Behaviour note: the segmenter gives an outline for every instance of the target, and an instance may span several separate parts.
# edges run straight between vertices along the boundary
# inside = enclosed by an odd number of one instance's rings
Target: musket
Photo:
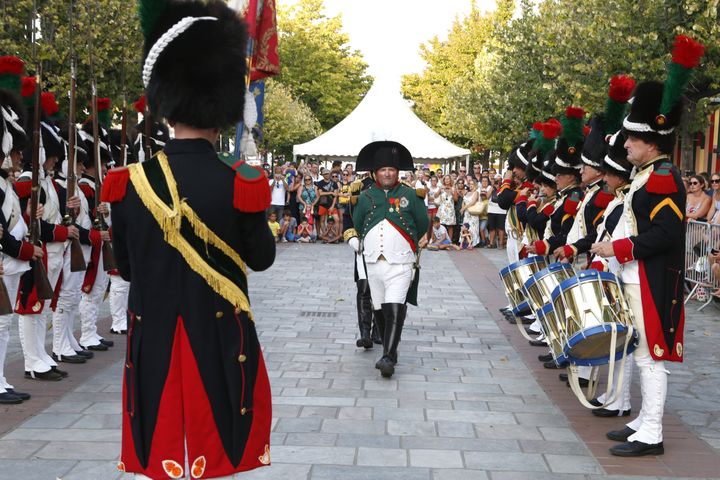
[[[99,209],[102,189],[102,167],[98,117],[97,92],[97,87],[94,67],[93,48],[93,35],[90,35],[90,46],[89,50],[90,56],[91,92],[92,96],[91,101],[92,126],[93,134],[93,149],[96,174],[95,175],[95,218],[92,226],[99,231],[107,230],[107,225],[102,214]],[[116,268],[116,264],[111,243],[107,241],[102,241],[103,265],[104,271],[109,271]]]
[[[67,174],[66,195],[67,199],[71,198],[75,195],[77,178],[76,171],[76,71],[73,43],[73,0],[70,0],[70,38],[71,42],[70,63],[71,70],[69,103],[68,126],[68,139]],[[81,245],[78,239],[71,239],[70,243],[71,265],[71,272],[85,271],[87,267],[85,261]],[[72,209],[66,208],[66,213],[63,219],[63,224],[66,226],[74,225],[76,221],[76,212]]]
[[[40,232],[40,220],[36,218],[40,194],[39,175],[40,171],[39,160],[40,155],[41,101],[42,62],[37,59],[37,40],[35,30],[35,24],[37,17],[36,1],[33,1],[32,42],[34,59],[37,63],[35,78],[36,83],[34,97],[35,102],[34,109],[32,155],[32,171],[28,238],[30,243],[36,246],[42,246],[39,240]],[[41,259],[30,260],[33,277],[38,299],[43,300],[52,299],[54,294],[53,289],[48,279],[45,267]]]
[[[122,102],[120,142],[120,147],[121,163],[123,167],[127,166],[127,102],[125,84],[125,79],[124,48],[125,42],[123,42],[123,47],[121,51],[121,73],[122,95]]]
[[[144,131],[145,139],[145,143],[144,147],[146,150],[145,161],[149,161],[152,157],[151,139],[152,129],[152,122],[151,115],[149,109],[149,103],[146,101],[144,112],[144,121],[145,133]],[[146,99],[148,98],[146,93]],[[140,147],[143,148],[142,144]]]

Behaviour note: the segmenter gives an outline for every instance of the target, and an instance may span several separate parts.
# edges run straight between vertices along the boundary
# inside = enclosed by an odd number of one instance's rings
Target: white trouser
[[[411,284],[413,267],[413,263],[399,264],[391,264],[384,260],[379,260],[374,263],[367,263],[367,275],[374,309],[378,311],[383,303],[398,303],[405,304],[408,290]]]
[[[0,393],[6,393],[6,388],[14,388],[9,384],[4,376],[4,366],[9,340],[9,333],[14,315],[14,313],[0,316]],[[9,298],[13,304],[17,296],[20,279],[23,272],[10,275],[3,275],[2,279],[8,292]]]
[[[622,412],[631,410],[631,386],[633,370],[633,355],[632,353],[627,356],[625,361],[622,387],[620,392],[616,395],[615,400],[605,407],[607,410],[620,410]],[[619,376],[617,371],[614,376],[613,388],[611,392],[615,392],[617,388],[617,383]],[[597,399],[603,404],[605,400],[605,395],[603,394]],[[619,366],[618,361],[615,366]]]
[[[664,361],[657,361],[652,358],[646,339],[640,285],[636,284],[625,284],[625,294],[635,318],[635,326],[639,335],[639,343],[633,355],[639,370],[642,402],[641,409],[638,417],[627,425],[637,432],[629,437],[628,441],[638,441],[649,444],[656,444],[663,441],[662,428],[662,421],[667,391],[667,371],[664,365]]]
[[[71,272],[71,260],[70,250],[67,249],[63,258],[63,263],[62,270],[63,278],[59,294],[56,308],[52,315],[53,331],[53,353],[59,356],[70,356],[75,355],[80,348],[73,334],[73,326],[76,309],[80,301],[81,288],[85,272]]]
[[[103,300],[104,295],[108,285],[108,274],[103,268],[102,252],[99,257],[96,277],[92,288],[90,292],[81,291],[81,300],[79,305],[81,321],[81,332],[80,345],[85,347],[99,345],[102,337],[97,332],[97,323],[100,306]]]
[[[50,301],[43,301],[43,313],[36,315],[20,315],[18,320],[19,324],[19,331],[21,343],[24,355],[24,368],[26,372],[32,372],[43,373],[49,371],[52,367],[57,365],[46,352],[45,347],[45,342],[47,330],[47,318],[45,310],[50,307]],[[47,274],[50,285],[54,288],[57,282],[62,269],[63,259],[62,253],[48,253],[48,267]]]
[[[506,251],[509,263],[511,264],[517,262],[519,259],[519,252],[521,247],[519,239],[513,238],[514,233],[510,230],[507,230],[507,238]]]
[[[110,281],[109,301],[112,320],[112,324],[111,329],[117,332],[127,330],[127,312],[130,283],[126,281],[119,275],[109,275]]]

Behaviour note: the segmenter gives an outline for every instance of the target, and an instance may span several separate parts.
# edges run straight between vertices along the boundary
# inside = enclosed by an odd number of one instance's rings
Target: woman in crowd
[[[463,223],[463,213],[461,210],[463,202],[464,196],[468,190],[465,181],[466,175],[462,175],[457,177],[456,184],[457,196],[454,202],[456,224],[453,230],[451,239],[454,244],[459,244],[459,240],[460,228]]]
[[[460,210],[463,215],[463,224],[468,224],[468,229],[471,235],[471,246],[476,246],[479,242],[479,217],[470,213],[469,208],[473,206],[480,201],[479,194],[477,187],[477,182],[474,178],[470,178],[468,185],[469,185],[469,189],[463,197],[462,205]]]
[[[453,186],[451,176],[443,176],[442,188],[439,188],[435,195],[435,202],[438,208],[437,215],[440,221],[440,224],[444,226],[448,233],[448,235],[451,239],[455,227],[456,221],[455,209],[454,204],[458,197],[458,192]]]
[[[314,226],[314,209],[319,200],[317,188],[314,183],[311,176],[306,174],[303,177],[302,187],[299,188],[297,192],[297,199],[301,207],[301,217],[306,217],[308,225]]]
[[[709,223],[714,224],[720,224],[720,173],[713,173],[711,177],[710,184],[712,193],[711,198],[711,203],[710,208],[707,214],[707,218]]]
[[[489,244],[486,248],[496,248],[496,238],[497,240],[497,245],[501,247],[504,243],[505,231],[504,231],[506,211],[500,208],[497,202],[496,194],[499,187],[500,179],[495,179],[493,185],[491,185],[489,193],[488,216]]]
[[[686,217],[697,221],[706,221],[706,216],[710,209],[712,202],[710,197],[705,194],[705,182],[703,177],[699,175],[692,175],[689,180],[689,190],[687,194]]]
[[[431,232],[432,226],[432,221],[437,215],[438,210],[438,206],[436,202],[436,195],[440,190],[438,178],[435,174],[430,177],[430,182],[428,188],[427,196],[428,204],[428,215],[431,222],[431,226],[428,232],[429,236]]]
[[[489,180],[486,176],[482,176],[481,184],[478,189],[480,202],[481,202],[481,210],[484,212],[478,217],[479,221],[479,228],[480,246],[483,247],[487,246],[488,242],[488,230],[487,232],[488,216],[489,192],[488,193],[489,184]]]

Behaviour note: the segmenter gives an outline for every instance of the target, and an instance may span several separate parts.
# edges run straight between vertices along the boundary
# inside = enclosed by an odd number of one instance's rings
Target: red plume
[[[585,114],[585,111],[580,107],[568,106],[566,110],[565,114],[567,118],[583,118]]]
[[[24,62],[19,58],[15,56],[0,56],[0,75],[5,74],[22,75],[24,68]]]
[[[692,69],[698,66],[703,55],[705,47],[701,44],[688,36],[679,35],[676,36],[672,54],[672,62],[680,65],[688,69]]]
[[[28,98],[34,95],[36,88],[36,80],[34,76],[26,76],[21,78],[21,96],[24,98]]]
[[[110,107],[111,102],[109,98],[99,98],[97,99],[98,111],[101,111],[109,109]]]
[[[614,101],[620,103],[626,103],[630,98],[635,87],[636,83],[634,79],[626,75],[616,75],[611,78],[609,90],[609,98]]]
[[[542,131],[543,127],[543,123],[541,122],[534,122],[532,126],[532,129],[536,131]]]
[[[59,107],[55,97],[53,93],[49,92],[41,92],[41,107],[47,116],[51,116],[55,115],[59,111]]]
[[[133,104],[134,108],[138,113],[145,114],[146,104],[146,102],[145,95],[143,95]]]
[[[584,134],[586,138],[589,134],[591,130],[590,126],[589,125],[585,125],[584,128]]]
[[[544,138],[550,140],[557,138],[560,134],[562,130],[562,126],[561,126],[560,122],[553,118],[544,123],[542,129]]]

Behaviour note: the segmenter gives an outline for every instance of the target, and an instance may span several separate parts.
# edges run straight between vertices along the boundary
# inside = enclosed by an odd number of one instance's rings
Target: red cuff
[[[531,190],[535,188],[535,185],[531,182],[525,181],[524,183],[523,181],[521,188],[526,189],[524,188]]]
[[[22,261],[27,261],[32,260],[34,251],[34,247],[31,243],[23,241],[20,248],[19,252],[18,259]]]
[[[548,249],[548,245],[546,241],[542,240],[541,241],[537,241],[534,243],[535,249],[535,253],[538,255],[543,256],[547,254]]]
[[[100,234],[100,231],[95,229],[91,229],[89,234],[89,238],[91,243],[93,247],[98,247],[100,246],[102,242]]]
[[[516,204],[524,202],[527,202],[528,197],[523,195],[521,195],[516,198],[515,203]]]
[[[534,200],[529,202],[527,207],[528,209],[532,207],[537,207],[538,204],[536,200]]]
[[[507,185],[510,186],[512,182],[512,180],[510,179],[504,179],[503,181],[503,185]]]
[[[569,259],[575,256],[576,254],[576,250],[570,245],[566,245],[564,246],[563,247],[563,252],[565,257]]]
[[[601,272],[605,270],[605,265],[600,261],[595,261],[590,264],[589,269],[593,269]]]
[[[520,249],[519,254],[519,258],[522,259],[526,258],[527,256],[527,250],[526,246],[524,246]]]
[[[633,245],[632,241],[628,237],[623,239],[616,240],[612,242],[612,243],[615,256],[619,263],[623,264],[631,261],[635,260],[633,253]]]
[[[68,238],[68,230],[66,226],[60,225],[55,225],[53,231],[53,242],[65,242]]]
[[[545,216],[550,217],[552,214],[554,210],[554,205],[552,204],[547,204],[542,210],[542,212]]]

